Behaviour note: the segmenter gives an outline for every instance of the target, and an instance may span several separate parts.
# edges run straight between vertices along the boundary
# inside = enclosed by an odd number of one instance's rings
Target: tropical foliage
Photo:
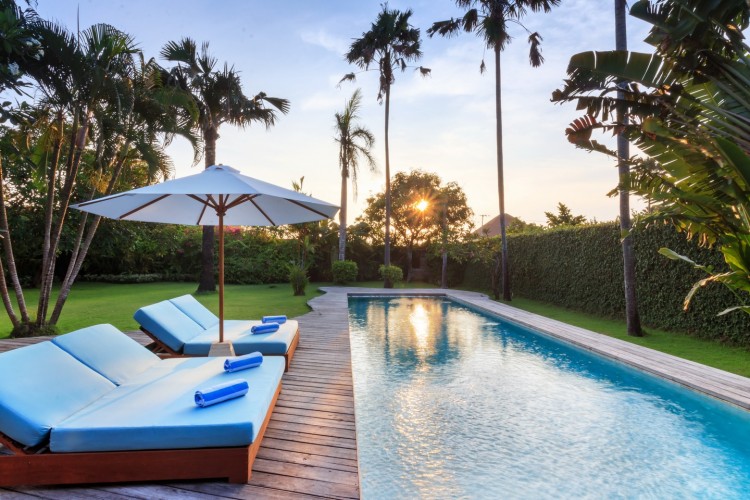
[[[0,271],[0,292],[7,312],[15,328],[29,332],[38,331],[57,322],[73,282],[78,274],[99,224],[99,218],[68,213],[71,201],[88,199],[134,183],[139,184],[167,175],[171,170],[171,163],[163,148],[176,133],[196,143],[190,132],[191,109],[177,92],[162,85],[160,68],[151,60],[146,60],[138,50],[132,37],[109,25],[94,25],[76,36],[57,24],[43,20],[26,10],[24,32],[33,37],[34,57],[18,57],[15,62],[38,98],[33,104],[23,104],[5,111],[13,116],[12,126],[0,129],[0,193],[0,228],[5,236],[2,241],[6,270]],[[40,290],[35,317],[26,303],[13,249],[31,243],[39,244],[38,283]],[[57,299],[52,308],[51,292],[59,255],[64,248],[70,256]],[[36,211],[38,224],[28,240],[18,233],[20,225],[9,224],[31,210]],[[10,281],[18,311],[10,298],[7,281]]]
[[[511,285],[506,238],[506,226],[504,184],[504,171],[501,93],[501,73],[500,54],[512,39],[508,24],[516,24],[523,26],[521,22],[529,10],[536,12],[550,12],[553,6],[559,5],[560,0],[456,0],[456,5],[466,11],[462,17],[436,22],[427,31],[430,37],[436,34],[450,37],[462,32],[474,33],[484,40],[487,48],[493,49],[495,68],[497,171],[502,252],[503,300],[511,300]],[[529,34],[530,51],[529,58],[532,66],[539,67],[543,61],[540,49],[542,38],[537,31]],[[487,69],[483,58],[480,65],[480,73]]]
[[[621,52],[585,52],[572,57],[564,87],[553,94],[555,102],[574,101],[586,115],[574,121],[566,132],[570,141],[583,148],[599,151],[614,157],[616,153],[591,137],[596,129],[626,133],[648,158],[635,157],[630,160],[635,169],[629,190],[650,199],[654,212],[647,221],[666,220],[704,245],[717,245],[730,269],[718,273],[714,267],[696,265],[709,275],[696,283],[686,298],[686,308],[695,291],[712,282],[723,283],[736,292],[740,305],[735,308],[750,313],[746,295],[750,290],[750,110],[750,84],[749,51],[743,35],[750,17],[750,7],[744,0],[722,0],[714,2],[695,0],[642,0],[632,5],[631,14],[654,25],[647,40],[656,48],[653,54]],[[616,109],[624,109],[629,123],[614,120]],[[630,81],[624,88],[617,84],[622,79]],[[669,257],[677,258],[681,256],[664,250]]]
[[[398,71],[405,71],[411,63],[419,60],[422,55],[421,49],[420,30],[410,25],[411,10],[403,11],[389,9],[386,3],[369,30],[351,44],[350,49],[345,56],[347,61],[366,71],[373,65],[377,65],[379,73],[378,101],[385,104],[385,131],[384,135],[385,157],[385,186],[384,265],[389,267],[391,260],[391,185],[389,138],[390,106],[391,89]],[[349,73],[343,77],[341,81],[353,81],[356,77],[355,73]],[[416,68],[422,76],[428,75],[430,70],[421,66]],[[386,288],[393,286],[386,277],[384,284]]]

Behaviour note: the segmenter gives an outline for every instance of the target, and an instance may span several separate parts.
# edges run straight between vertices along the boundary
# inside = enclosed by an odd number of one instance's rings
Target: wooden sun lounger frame
[[[71,453],[53,453],[43,448],[26,449],[0,432],[0,442],[12,451],[13,455],[0,455],[0,487],[18,486],[99,483],[114,483],[144,481],[202,479],[226,479],[231,483],[247,483],[251,477],[253,464],[281,389],[280,382],[262,426],[254,442],[250,446],[237,447],[155,450]]]
[[[140,326],[140,330],[152,340],[155,345],[151,348],[153,352],[162,358],[181,357],[198,357],[191,355],[187,355],[174,350],[165,344],[149,331],[142,326]],[[299,342],[300,333],[299,326],[296,331],[293,339],[286,353],[283,355],[285,359],[285,372],[288,372],[290,368],[290,364]],[[270,354],[267,356],[276,356],[278,355]]]

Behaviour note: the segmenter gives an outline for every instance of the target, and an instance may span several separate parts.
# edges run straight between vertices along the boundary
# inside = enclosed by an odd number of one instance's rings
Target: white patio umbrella
[[[224,324],[224,225],[271,226],[315,221],[331,218],[337,213],[339,207],[303,194],[243,175],[237,170],[228,166],[218,165],[209,167],[197,174],[128,191],[73,205],[73,208],[114,219],[190,225],[204,225],[219,226],[219,298],[220,342],[223,342]]]

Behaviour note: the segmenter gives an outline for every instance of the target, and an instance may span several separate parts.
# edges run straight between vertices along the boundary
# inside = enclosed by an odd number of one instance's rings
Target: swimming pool
[[[558,497],[746,498],[750,489],[750,413],[540,334],[440,298],[349,298],[349,314],[361,485],[363,498],[459,498]]]

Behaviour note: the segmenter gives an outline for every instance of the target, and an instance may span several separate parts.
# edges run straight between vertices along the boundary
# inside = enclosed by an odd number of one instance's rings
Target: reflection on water
[[[440,299],[350,299],[350,317],[360,470],[364,498],[615,497],[619,496],[735,498],[750,490],[750,420],[748,414],[611,362],[582,353],[562,344]]]

